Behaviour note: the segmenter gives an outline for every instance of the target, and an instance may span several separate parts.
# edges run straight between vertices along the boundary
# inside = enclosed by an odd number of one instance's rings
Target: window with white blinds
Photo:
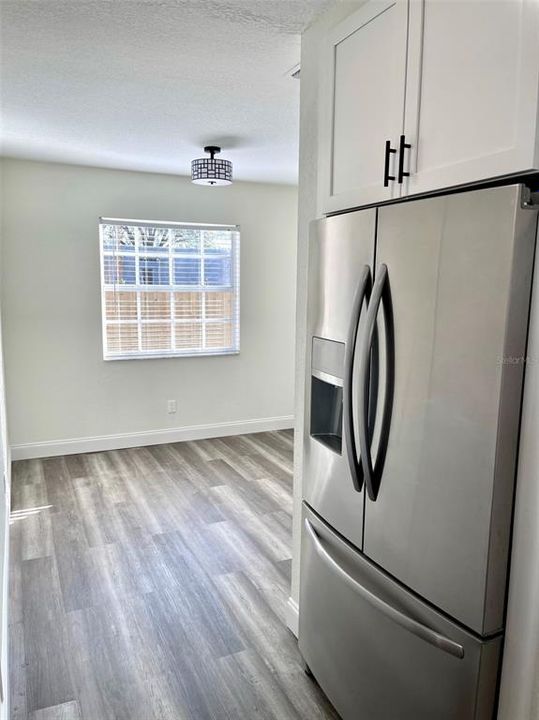
[[[104,360],[199,355],[231,354],[239,352],[239,253],[240,235],[238,226],[207,225],[100,218],[100,242]]]

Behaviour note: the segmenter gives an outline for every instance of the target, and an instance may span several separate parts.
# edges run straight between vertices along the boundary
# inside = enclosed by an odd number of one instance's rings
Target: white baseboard
[[[236,421],[204,425],[198,425],[139,432],[67,439],[11,445],[12,460],[39,458],[102,451],[167,443],[227,436],[293,428],[294,422],[294,416],[281,416],[240,421]]]
[[[287,603],[287,610],[286,614],[287,626],[296,637],[298,637],[299,631],[299,607],[296,601],[290,596]]]

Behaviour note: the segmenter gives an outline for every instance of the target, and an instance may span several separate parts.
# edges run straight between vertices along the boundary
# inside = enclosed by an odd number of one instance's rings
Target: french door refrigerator
[[[524,186],[514,185],[387,205],[331,217],[313,223],[310,250],[306,414],[304,441],[304,479],[299,644],[307,665],[344,720],[491,720],[494,714],[504,627],[504,613],[528,316],[538,215]]]

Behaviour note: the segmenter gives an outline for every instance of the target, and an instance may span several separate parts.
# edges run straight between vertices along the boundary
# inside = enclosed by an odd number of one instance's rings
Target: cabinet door
[[[386,140],[394,150],[402,129],[406,68],[407,0],[370,0],[356,12],[336,27],[327,37],[323,62],[320,129],[320,168],[321,184],[320,211],[326,213],[390,199],[400,194],[400,188],[394,179],[384,188],[384,172]],[[397,153],[390,153],[389,175],[396,176]]]
[[[456,2],[452,0],[417,0],[410,5],[410,29],[405,124],[406,141],[413,147],[405,152],[405,169],[410,171],[410,177],[404,180],[403,195],[475,182],[496,177],[531,171],[538,167],[537,128],[539,65],[539,4],[534,0],[476,0],[472,2]]]

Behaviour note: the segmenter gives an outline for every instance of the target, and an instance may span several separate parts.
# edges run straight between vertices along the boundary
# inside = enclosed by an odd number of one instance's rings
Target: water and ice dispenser
[[[310,436],[340,455],[342,451],[343,399],[343,373],[345,344],[314,336],[312,340],[311,389]]]

